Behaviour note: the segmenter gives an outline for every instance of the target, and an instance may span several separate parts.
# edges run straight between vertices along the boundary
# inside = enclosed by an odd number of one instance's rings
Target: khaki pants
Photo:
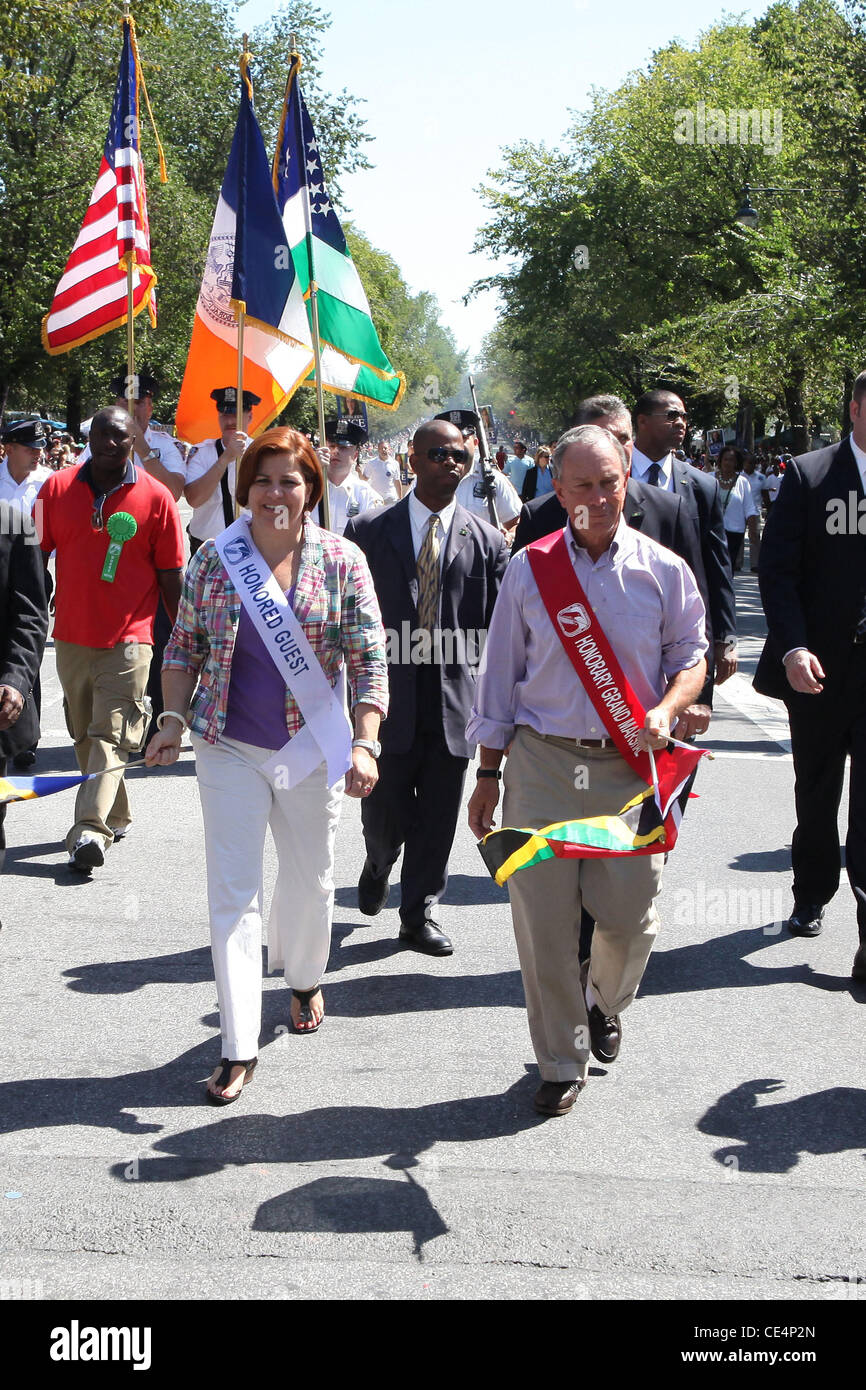
[[[119,643],[113,648],[95,648],[55,641],[57,673],[64,693],[64,711],[68,730],[73,739],[80,771],[91,773],[126,763],[130,754],[140,751],[148,720],[144,699],[153,647],[133,641]],[[131,820],[122,767],[83,784],[77,793],[74,823],[66,837],[67,848],[72,851],[83,833],[95,836],[106,849],[112,842],[115,831],[125,829]]]
[[[588,1019],[580,980],[578,951],[582,905],[596,920],[589,975],[599,1006],[606,1015],[621,1013],[634,998],[653,945],[659,924],[654,902],[660,886],[664,854],[546,861],[514,874],[508,881],[514,929],[526,997],[530,1034],[542,1080],[561,1081],[585,1078],[589,1059]],[[502,826],[541,828],[547,824],[618,812],[644,786],[615,748],[582,749],[569,740],[545,738],[520,725],[505,766]]]

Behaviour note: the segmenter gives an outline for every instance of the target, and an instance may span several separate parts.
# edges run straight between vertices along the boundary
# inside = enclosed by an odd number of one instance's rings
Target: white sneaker
[[[101,843],[95,836],[83,834],[69,855],[69,866],[84,873],[90,874],[93,868],[104,866],[104,851]]]

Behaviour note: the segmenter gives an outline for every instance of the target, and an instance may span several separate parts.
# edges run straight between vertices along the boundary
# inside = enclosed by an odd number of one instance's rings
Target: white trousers
[[[278,790],[260,768],[274,752],[229,739],[213,745],[192,734],[205,834],[211,945],[221,1021],[222,1055],[231,1060],[249,1060],[257,1055],[261,1021],[261,960],[264,841],[269,825],[278,855],[278,871],[268,924],[268,971],[283,969],[287,985],[303,990],[317,986],[329,956],[334,890],[334,845],[345,781],[328,788],[324,763],[295,788]]]

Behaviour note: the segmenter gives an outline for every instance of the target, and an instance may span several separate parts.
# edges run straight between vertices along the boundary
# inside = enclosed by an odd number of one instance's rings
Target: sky
[[[645,67],[654,51],[676,38],[689,45],[727,10],[723,0],[573,0],[392,0],[320,0],[333,22],[323,41],[323,86],[333,94],[344,88],[363,101],[360,109],[373,140],[364,149],[374,168],[343,178],[344,213],[375,245],[393,256],[412,292],[431,291],[439,301],[442,319],[472,362],[497,316],[497,295],[485,292],[464,307],[461,300],[472,284],[497,268],[488,257],[471,253],[478,229],[488,216],[477,187],[499,162],[502,148],[523,140],[557,146],[569,125],[569,111],[586,109],[592,87],[615,89],[632,70]],[[264,22],[274,7],[269,0],[251,0],[238,8],[238,30]],[[771,0],[728,10],[747,19],[765,12]]]

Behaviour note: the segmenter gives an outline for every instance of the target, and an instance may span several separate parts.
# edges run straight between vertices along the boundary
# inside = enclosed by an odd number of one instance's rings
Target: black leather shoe
[[[358,884],[358,908],[364,915],[373,916],[378,915],[386,904],[389,893],[389,884],[387,875],[383,878],[379,878],[374,875],[369,865],[369,860],[365,862]]]
[[[866,944],[861,944],[855,956],[852,969],[852,979],[859,981],[866,982]]]
[[[824,914],[824,906],[818,903],[795,903],[795,908],[787,923],[788,930],[792,935],[808,937],[814,937],[822,933],[822,921]]]
[[[453,953],[453,947],[451,941],[439,928],[435,922],[428,920],[413,928],[403,924],[399,933],[399,940],[408,947],[423,953],[438,956],[445,956]]]
[[[588,1010],[588,1020],[591,1050],[596,1059],[604,1063],[609,1064],[616,1060],[621,1046],[622,1032],[620,1015],[605,1016],[597,1005]],[[585,960],[580,970],[582,987],[585,995],[588,979],[590,962]]]
[[[543,1081],[535,1094],[533,1102],[535,1110],[539,1113],[551,1116],[563,1116],[571,1110],[580,1092],[586,1084],[584,1080],[574,1080],[568,1081]]]
[[[20,752],[13,757],[13,763],[16,770],[23,772],[28,771],[36,764],[36,751],[32,749],[27,749]]]

